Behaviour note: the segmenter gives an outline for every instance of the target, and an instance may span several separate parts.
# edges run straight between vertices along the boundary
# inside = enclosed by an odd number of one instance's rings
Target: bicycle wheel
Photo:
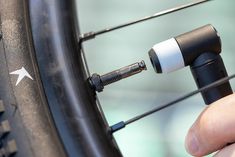
[[[89,89],[86,80],[88,75],[82,50],[78,45],[76,36],[79,31],[74,12],[74,2],[63,0],[21,0],[17,1],[11,0],[0,0],[1,22],[1,33],[2,37],[0,43],[0,73],[0,100],[1,108],[5,108],[4,112],[1,116],[2,126],[5,132],[1,133],[1,147],[0,156],[9,156],[13,155],[21,157],[26,156],[44,157],[83,156],[96,157],[121,156],[113,138],[108,132],[108,126],[102,114],[102,110],[97,103],[95,93]]]
[[[0,133],[1,143],[0,156],[33,156],[38,157],[47,156],[51,157],[76,156],[81,157],[85,156],[92,157],[118,157],[122,156],[116,143],[113,137],[108,131],[108,125],[97,99],[95,92],[90,89],[87,83],[87,79],[89,75],[82,47],[78,43],[79,27],[76,18],[74,1],[58,0],[0,0],[1,27],[0,28],[2,36],[0,43],[0,104],[1,120]]]

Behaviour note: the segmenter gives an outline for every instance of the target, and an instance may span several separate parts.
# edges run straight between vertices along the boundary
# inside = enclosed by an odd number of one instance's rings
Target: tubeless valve
[[[89,83],[94,90],[98,92],[102,92],[105,86],[123,79],[139,73],[143,71],[143,70],[147,70],[146,66],[144,61],[141,61],[119,69],[103,75],[100,75],[95,73],[88,79]]]

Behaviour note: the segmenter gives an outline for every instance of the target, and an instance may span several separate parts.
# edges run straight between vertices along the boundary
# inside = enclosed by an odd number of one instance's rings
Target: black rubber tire
[[[97,102],[95,92],[90,89],[86,81],[89,74],[85,64],[85,58],[77,39],[79,31],[73,6],[75,6],[73,1],[59,0],[0,0],[0,106],[0,156],[33,157],[63,157],[67,156],[72,157],[118,157],[122,156],[112,136],[109,132],[107,123],[103,115],[102,110]],[[11,72],[21,69],[23,66],[32,78],[24,77],[16,86],[16,82],[19,75],[10,75]]]

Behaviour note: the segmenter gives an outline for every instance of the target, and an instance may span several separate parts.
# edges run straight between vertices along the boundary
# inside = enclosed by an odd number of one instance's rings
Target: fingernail
[[[199,150],[199,143],[197,138],[194,132],[192,131],[190,131],[187,136],[186,139],[185,147],[186,147],[187,152],[191,154],[191,155],[195,155],[198,154]]]

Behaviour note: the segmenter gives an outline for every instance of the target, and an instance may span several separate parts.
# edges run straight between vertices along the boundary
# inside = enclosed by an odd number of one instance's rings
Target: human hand
[[[196,121],[190,129],[186,137],[185,144],[186,150],[192,155],[198,157],[206,155],[218,151],[214,157],[235,157],[235,144],[227,145],[235,142],[235,94],[228,96],[221,99],[208,106],[200,115]]]

